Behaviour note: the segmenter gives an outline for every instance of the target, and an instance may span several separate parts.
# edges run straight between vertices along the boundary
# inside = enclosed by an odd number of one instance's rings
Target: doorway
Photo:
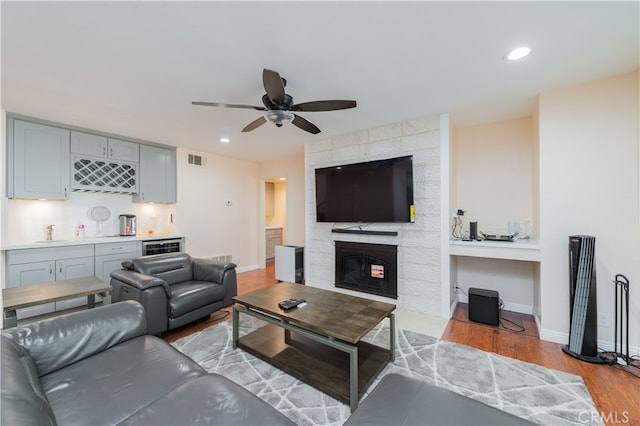
[[[280,245],[284,245],[286,241],[286,178],[265,179],[264,208],[265,215],[264,219],[265,233],[265,262],[273,262],[275,259],[275,246]]]

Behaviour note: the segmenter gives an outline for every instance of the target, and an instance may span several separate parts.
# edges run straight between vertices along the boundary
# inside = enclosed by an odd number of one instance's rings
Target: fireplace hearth
[[[362,243],[335,241],[335,286],[341,288],[364,292],[397,299],[397,246],[393,245]]]

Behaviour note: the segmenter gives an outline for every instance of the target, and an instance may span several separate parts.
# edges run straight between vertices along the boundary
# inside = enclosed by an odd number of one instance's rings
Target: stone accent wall
[[[441,316],[441,236],[440,199],[440,116],[431,116],[424,118],[396,123],[385,126],[333,137],[305,145],[306,238],[305,251],[305,281],[307,285],[397,304],[398,308],[434,315]],[[331,233],[333,223],[317,223],[315,215],[315,168],[396,157],[413,155],[415,223],[370,224],[362,229],[398,232],[398,236],[383,236]],[[380,244],[398,244],[398,300],[391,299],[334,287],[334,244],[335,240]],[[355,224],[337,223],[336,228]]]

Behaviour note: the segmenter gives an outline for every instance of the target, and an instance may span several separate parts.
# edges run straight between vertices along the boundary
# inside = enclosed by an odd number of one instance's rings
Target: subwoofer
[[[499,324],[499,293],[493,290],[474,288],[468,288],[469,310],[469,318],[471,321],[483,323],[496,326]]]

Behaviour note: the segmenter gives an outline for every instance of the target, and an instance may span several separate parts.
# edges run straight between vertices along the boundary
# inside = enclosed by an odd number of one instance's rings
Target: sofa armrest
[[[193,270],[194,280],[203,281],[211,281],[225,286],[225,295],[223,301],[223,306],[231,306],[233,297],[237,295],[237,283],[236,264],[232,263],[222,263],[207,259],[197,259],[193,258]]]
[[[111,279],[116,279],[127,285],[134,287],[139,290],[146,290],[155,287],[162,287],[167,295],[167,299],[171,297],[171,290],[169,285],[163,280],[159,278],[126,269],[116,270],[110,273]]]
[[[43,376],[129,340],[146,334],[147,325],[144,309],[140,304],[134,301],[128,301],[63,315],[3,331],[2,335],[11,339],[28,351],[37,369],[39,376]]]

